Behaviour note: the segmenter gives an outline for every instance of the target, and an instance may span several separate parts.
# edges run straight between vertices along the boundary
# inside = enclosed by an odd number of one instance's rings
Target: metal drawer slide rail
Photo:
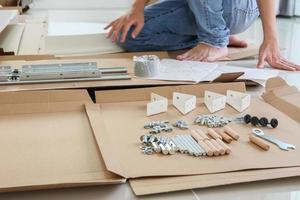
[[[76,63],[60,64],[26,65],[22,66],[21,70],[17,69],[13,69],[9,66],[0,66],[0,85],[24,84],[41,83],[46,83],[69,82],[87,81],[114,80],[128,80],[132,78],[127,72],[127,71],[124,67],[102,68],[97,68],[97,63],[93,62],[88,63]]]

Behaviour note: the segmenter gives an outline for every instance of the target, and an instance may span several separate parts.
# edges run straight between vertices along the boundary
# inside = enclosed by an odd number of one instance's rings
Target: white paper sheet
[[[181,61],[170,59],[163,59],[161,62],[160,72],[158,76],[150,78],[153,79],[159,80],[178,81],[189,81],[198,83],[198,82],[202,81],[204,77],[205,77],[219,67],[218,66],[218,65],[213,63],[209,63],[193,61]]]
[[[264,86],[266,81],[270,78],[275,77],[279,75],[279,70],[269,68],[261,69],[245,67],[229,66],[231,65],[220,66],[215,63],[209,63],[194,61],[180,61],[172,59],[163,59],[161,62],[160,72],[158,76],[150,78],[157,80],[180,81],[189,81],[198,83],[204,81],[213,81],[223,73],[244,72],[245,74],[238,79],[252,80]]]

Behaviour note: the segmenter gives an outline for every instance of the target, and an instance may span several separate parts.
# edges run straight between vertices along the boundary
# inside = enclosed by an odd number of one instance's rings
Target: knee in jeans
[[[230,34],[236,34],[244,32],[246,30],[252,25],[259,15],[259,12],[256,0],[244,0],[242,1],[238,0],[234,0],[232,6],[234,7],[232,8],[233,12],[230,15],[231,22],[229,23],[230,29]]]

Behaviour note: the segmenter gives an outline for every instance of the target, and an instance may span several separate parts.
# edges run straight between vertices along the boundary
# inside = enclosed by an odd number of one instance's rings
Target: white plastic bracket
[[[168,106],[168,99],[162,96],[158,95],[154,93],[151,93],[151,103],[150,101],[147,105],[147,116],[150,116],[165,112],[167,112]]]
[[[227,92],[227,103],[235,109],[240,112],[242,112],[250,106],[251,96],[248,94],[235,91],[229,90]]]
[[[173,105],[184,115],[185,115],[190,112],[196,108],[196,96],[187,94],[180,93],[174,92],[173,95]]]
[[[205,91],[205,93],[204,102],[210,112],[212,113],[216,112],[225,108],[226,104],[226,96],[221,94],[209,91]]]

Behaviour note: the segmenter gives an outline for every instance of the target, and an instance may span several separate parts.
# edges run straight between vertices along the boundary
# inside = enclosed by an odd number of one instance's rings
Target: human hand
[[[186,60],[197,61],[212,62],[217,60],[228,55],[228,49],[227,47],[219,48],[215,47],[205,44],[200,43],[197,46],[183,54],[178,56],[177,57],[178,60]]]
[[[257,65],[258,68],[264,68],[265,62],[266,62],[272,67],[277,69],[281,69],[291,71],[300,71],[300,66],[293,63],[282,57],[280,50],[278,46],[278,43],[276,39],[271,39],[273,40],[265,40],[261,46],[259,52],[259,61]]]
[[[122,34],[121,37],[121,42],[124,43],[126,39],[128,32],[132,26],[135,26],[135,28],[131,35],[132,38],[136,38],[138,36],[144,25],[144,8],[140,9],[136,8],[132,8],[128,13],[120,17],[112,22],[107,26],[106,25],[105,29],[110,29],[109,34],[108,32],[107,38],[111,38],[112,42],[116,42],[117,38],[118,38],[120,33]]]

